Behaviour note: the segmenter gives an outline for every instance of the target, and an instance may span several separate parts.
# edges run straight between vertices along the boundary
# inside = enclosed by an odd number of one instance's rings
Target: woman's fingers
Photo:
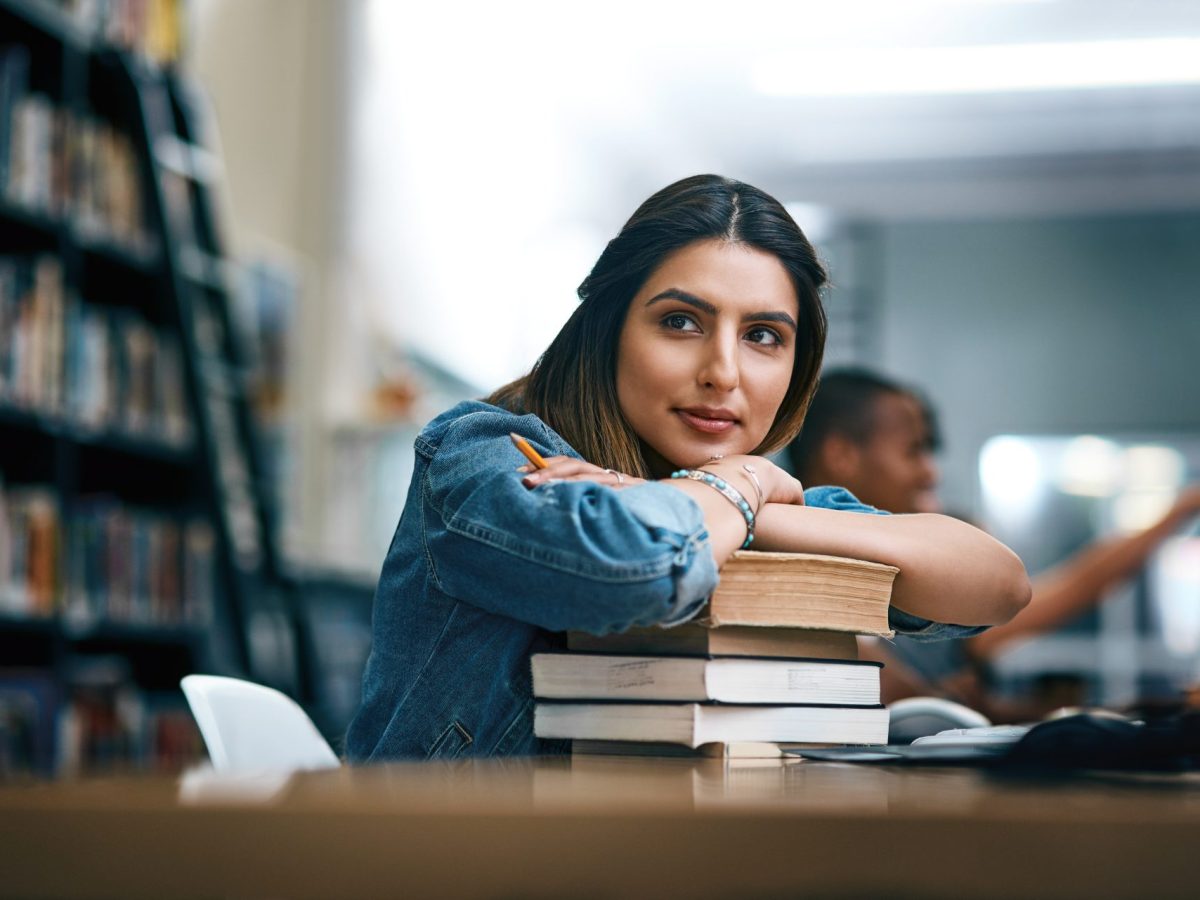
[[[571,457],[557,456],[546,459],[547,467],[530,472],[526,466],[520,469],[526,473],[522,481],[526,486],[531,488],[554,481],[589,481],[613,487],[624,487],[643,482],[642,480]]]
[[[774,466],[773,476],[775,486],[769,502],[781,503],[791,505],[805,505],[804,489],[802,483],[780,467]]]

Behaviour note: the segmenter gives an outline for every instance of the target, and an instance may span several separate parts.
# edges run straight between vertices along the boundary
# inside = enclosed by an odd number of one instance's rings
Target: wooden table
[[[290,778],[200,779],[130,778],[0,788],[0,894],[6,897],[252,898],[487,897],[802,897],[1071,898],[1200,896],[1200,780],[1193,776],[1038,783],[995,781],[976,771],[890,768],[797,762],[586,757],[562,759],[415,764],[303,774]]]

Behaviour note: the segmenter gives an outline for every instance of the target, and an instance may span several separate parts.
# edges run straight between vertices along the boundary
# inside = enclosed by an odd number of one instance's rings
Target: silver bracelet
[[[756,514],[761,511],[765,501],[764,493],[754,467],[747,463],[743,463],[742,467],[749,476],[758,499],[758,507]]]
[[[731,502],[743,516],[747,527],[747,536],[740,549],[746,549],[753,542],[756,513],[740,492],[723,479],[709,472],[696,469],[682,469],[672,473],[670,478],[685,478],[707,484]]]

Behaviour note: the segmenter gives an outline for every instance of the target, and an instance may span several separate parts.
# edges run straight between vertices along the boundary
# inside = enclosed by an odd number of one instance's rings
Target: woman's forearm
[[[901,569],[893,587],[892,604],[901,610],[935,621],[967,625],[991,625],[1006,622],[1029,602],[1031,586],[1022,562],[1010,549],[980,530],[951,517],[929,514],[882,516],[769,503],[759,514],[754,549],[817,553],[858,558],[889,564]]]

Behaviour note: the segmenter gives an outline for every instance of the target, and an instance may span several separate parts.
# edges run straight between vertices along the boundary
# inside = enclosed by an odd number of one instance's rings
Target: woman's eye
[[[747,332],[746,339],[752,343],[768,346],[773,345],[779,345],[783,343],[781,336],[777,332],[772,329],[764,327],[756,327]]]
[[[662,325],[670,330],[683,331],[697,331],[698,327],[695,322],[691,317],[681,313],[676,313],[666,316],[662,321]]]

